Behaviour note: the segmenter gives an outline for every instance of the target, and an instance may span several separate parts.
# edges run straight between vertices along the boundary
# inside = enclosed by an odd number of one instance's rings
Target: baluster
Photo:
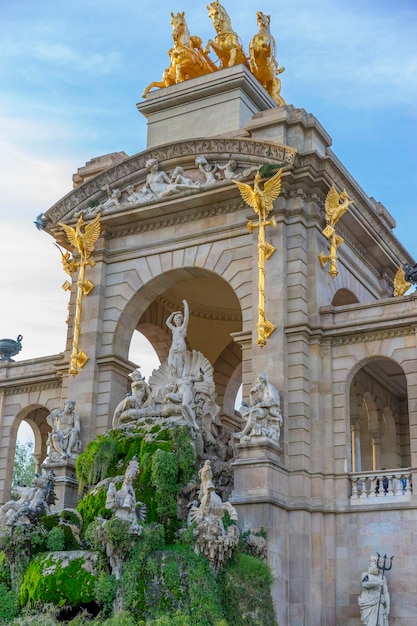
[[[391,496],[395,495],[393,482],[393,478],[395,478],[395,476],[391,475],[387,477],[388,479],[388,486],[386,495]]]
[[[407,477],[406,475],[406,492],[407,494],[411,494],[412,493],[412,489],[411,478],[409,474]]]
[[[364,477],[360,479],[361,486],[360,499],[366,499],[368,496],[368,489],[367,485],[368,477]]]

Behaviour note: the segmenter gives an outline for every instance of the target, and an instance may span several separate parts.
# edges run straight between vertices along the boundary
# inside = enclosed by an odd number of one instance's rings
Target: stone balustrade
[[[411,498],[412,490],[411,473],[408,468],[400,468],[400,469],[372,471],[349,474],[351,488],[350,505],[379,504],[398,503],[401,501],[409,501]]]

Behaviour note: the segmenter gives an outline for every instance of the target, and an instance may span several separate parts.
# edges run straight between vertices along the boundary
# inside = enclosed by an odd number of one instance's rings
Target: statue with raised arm
[[[247,420],[245,427],[241,432],[235,433],[235,437],[243,441],[250,441],[254,436],[265,437],[279,442],[280,432],[283,422],[280,406],[279,391],[269,381],[268,376],[264,373],[259,373],[257,377],[254,385],[250,391],[250,400],[249,405],[243,402],[240,411],[241,415]]]
[[[54,410],[45,418],[52,431],[49,433],[47,442],[48,448],[48,455],[46,461],[54,463],[65,462],[68,460],[74,460],[80,452],[81,448],[81,442],[79,438],[80,430],[80,419],[78,415],[74,410],[75,406],[75,400],[64,400],[63,408]]]
[[[386,579],[379,569],[377,556],[370,556],[368,571],[362,574],[361,578],[362,592],[359,597],[358,601],[361,613],[361,622],[366,626],[389,626],[388,617],[390,610],[390,597]]]
[[[181,377],[183,373],[186,348],[186,340],[189,317],[189,309],[187,301],[183,299],[184,311],[184,315],[179,311],[175,311],[171,313],[166,321],[166,324],[172,333],[172,342],[168,356],[168,364],[170,371],[171,377]]]

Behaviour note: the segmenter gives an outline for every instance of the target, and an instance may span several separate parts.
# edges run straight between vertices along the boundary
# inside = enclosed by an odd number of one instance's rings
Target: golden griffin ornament
[[[69,262],[67,255],[63,255],[64,270],[68,273],[78,270],[76,304],[74,323],[74,330],[69,373],[73,376],[77,375],[79,371],[85,364],[88,360],[88,356],[84,352],[79,350],[79,343],[83,296],[88,296],[95,287],[89,280],[85,280],[85,269],[87,265],[94,268],[95,262],[91,255],[94,249],[94,245],[100,235],[100,221],[101,215],[99,212],[96,217],[88,224],[84,222],[82,214],[79,217],[75,228],[63,223],[58,224],[64,229],[70,245],[78,251],[80,258],[77,262],[73,259]]]
[[[329,262],[329,268],[328,273],[333,279],[338,275],[337,264],[337,248],[344,242],[343,238],[336,234],[335,229],[335,225],[353,202],[344,189],[340,194],[336,190],[333,183],[326,197],[325,204],[326,226],[322,233],[329,241],[329,254],[327,255],[322,251],[318,256],[322,270]]]
[[[258,285],[259,293],[258,304],[257,343],[261,348],[266,344],[267,340],[276,328],[271,322],[267,320],[265,313],[265,263],[277,249],[273,246],[265,241],[265,227],[268,226],[276,227],[276,222],[274,216],[267,218],[273,207],[273,203],[279,195],[281,191],[281,183],[282,167],[274,176],[265,182],[263,189],[261,189],[259,184],[262,178],[259,170],[255,175],[253,188],[249,185],[236,180],[232,180],[237,186],[245,203],[253,208],[258,217],[258,222],[248,220],[247,227],[251,234],[256,227],[258,230]]]

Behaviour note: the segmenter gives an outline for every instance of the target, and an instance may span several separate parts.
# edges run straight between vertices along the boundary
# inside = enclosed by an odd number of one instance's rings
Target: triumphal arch
[[[398,296],[399,267],[414,260],[392,233],[396,223],[384,206],[367,196],[332,151],[330,136],[313,115],[281,100],[278,75],[282,71],[277,62],[271,85],[247,63],[223,60],[220,68],[191,77],[171,59],[162,81],[151,85],[137,108],[147,118],[148,136],[145,150],[131,157],[122,152],[92,159],[74,175],[74,188],[42,215],[42,226],[62,248],[69,298],[68,339],[62,354],[36,360],[0,363],[0,500],[8,499],[17,427],[24,418],[35,428],[38,467],[47,462],[48,414],[69,398],[74,399],[81,426],[79,436],[82,446],[111,427],[115,409],[129,389],[129,374],[136,365],[128,361],[129,344],[136,329],[149,339],[162,363],[168,359],[172,336],[165,322],[176,310],[188,314],[187,348],[202,353],[212,366],[220,421],[232,433],[234,482],[231,498],[243,527],[267,530],[269,560],[275,575],[274,596],[279,625],[359,625],[357,602],[358,576],[370,554],[378,550],[397,555],[391,582],[392,612],[403,626],[415,624],[414,592],[405,584],[416,561],[417,498],[412,491],[417,482],[417,372],[416,349],[417,303],[415,294]],[[264,373],[280,395],[279,429],[248,429],[234,402],[241,383],[247,405],[258,373]],[[70,462],[57,472],[62,498],[75,498],[73,468]],[[88,242],[84,236],[93,221],[98,226]]]

